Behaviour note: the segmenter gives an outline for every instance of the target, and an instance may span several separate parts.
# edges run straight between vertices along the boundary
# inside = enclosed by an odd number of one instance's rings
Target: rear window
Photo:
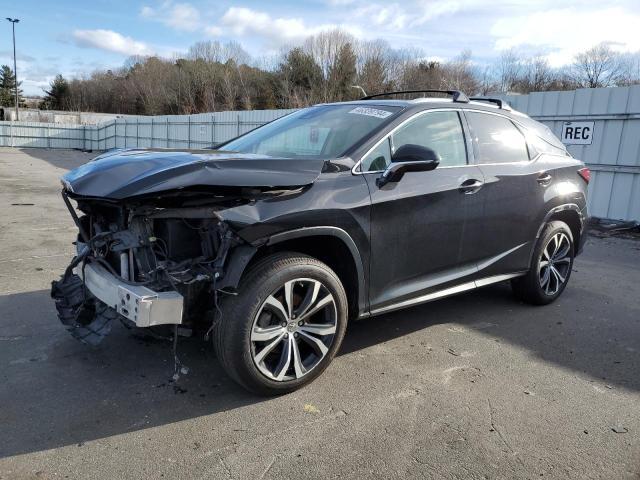
[[[505,117],[477,112],[465,112],[471,127],[477,162],[481,164],[496,163],[512,163],[530,160],[526,141],[524,136],[514,123]]]

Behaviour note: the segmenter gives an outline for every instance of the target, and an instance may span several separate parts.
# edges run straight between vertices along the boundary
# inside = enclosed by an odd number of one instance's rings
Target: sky
[[[130,55],[153,55],[170,56],[184,52],[195,42],[204,40],[237,41],[256,59],[274,55],[283,47],[300,43],[309,35],[338,26],[362,40],[383,38],[396,48],[418,48],[428,57],[445,60],[453,58],[464,50],[471,50],[476,63],[489,63],[505,50],[514,49],[528,55],[539,54],[546,56],[553,67],[570,63],[575,54],[602,42],[621,52],[640,52],[640,0],[607,1],[517,0],[404,0],[396,2],[387,0],[286,0],[282,1],[220,0],[108,0],[75,1],[69,0],[3,0],[2,17],[20,18],[16,28],[18,76],[26,95],[41,95],[56,74],[61,73],[66,77],[83,76],[94,70],[121,67]],[[0,32],[0,64],[13,64],[11,25],[6,19]]]

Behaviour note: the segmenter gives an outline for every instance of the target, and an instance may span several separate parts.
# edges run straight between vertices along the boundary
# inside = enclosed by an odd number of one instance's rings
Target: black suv
[[[497,99],[467,98],[463,93],[422,91],[423,98],[402,101],[371,96],[358,101],[320,105],[299,110],[210,150],[186,151],[151,149],[110,151],[62,177],[63,197],[78,228],[77,255],[60,281],[53,282],[52,292],[60,318],[74,336],[93,345],[101,340],[116,320],[138,327],[171,326],[175,336],[186,330],[212,336],[218,358],[230,376],[251,391],[269,395],[292,391],[312,381],[327,367],[341,345],[348,321],[377,315],[509,279],[518,298],[533,304],[549,304],[563,292],[585,239],[586,195],[589,172],[582,162],[571,157],[549,129]],[[69,199],[77,201],[78,214]]]

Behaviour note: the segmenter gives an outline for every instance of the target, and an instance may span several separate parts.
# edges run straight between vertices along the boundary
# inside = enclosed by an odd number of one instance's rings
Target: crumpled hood
[[[101,197],[119,200],[129,197],[198,186],[216,187],[294,188],[311,184],[316,180],[323,168],[324,160],[298,159],[283,159],[262,155],[203,150],[193,151],[184,151],[157,149],[130,149],[111,151],[101,155],[84,165],[69,172],[61,178],[66,189],[76,195],[94,197]]]

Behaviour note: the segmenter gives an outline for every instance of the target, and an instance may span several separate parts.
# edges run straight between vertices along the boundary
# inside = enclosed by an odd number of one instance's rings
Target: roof
[[[422,97],[408,100],[398,99],[393,99],[387,100],[383,99],[355,100],[350,101],[326,103],[320,105],[343,105],[347,104],[373,106],[393,106],[405,108],[424,106],[426,103],[433,107],[442,106],[457,106],[460,108],[467,108],[472,107],[489,111],[498,111],[506,115],[512,114],[518,117],[527,117],[527,115],[518,111],[511,109],[501,109],[498,105],[484,101],[472,100],[468,103],[454,102],[451,98],[435,97]]]

